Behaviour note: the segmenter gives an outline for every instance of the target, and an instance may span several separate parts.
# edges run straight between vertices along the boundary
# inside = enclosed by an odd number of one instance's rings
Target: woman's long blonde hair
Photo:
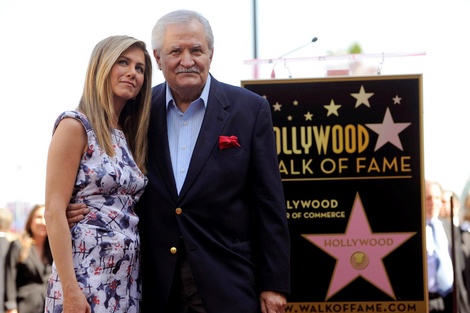
[[[142,172],[146,173],[145,163],[147,156],[147,133],[148,129],[151,99],[151,86],[152,68],[151,59],[144,42],[128,36],[111,36],[99,42],[95,47],[91,55],[88,67],[82,96],[78,108],[89,120],[95,132],[98,144],[103,148],[108,155],[115,156],[111,137],[112,119],[115,115],[113,100],[113,93],[110,81],[110,73],[113,66],[122,53],[131,47],[138,47],[143,51],[145,58],[144,82],[139,93],[134,99],[128,100],[119,117],[119,122],[124,133],[135,162]]]

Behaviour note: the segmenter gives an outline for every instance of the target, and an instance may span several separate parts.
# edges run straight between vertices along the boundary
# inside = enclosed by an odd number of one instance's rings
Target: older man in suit
[[[153,88],[151,120],[149,131],[148,186],[138,206],[142,242],[143,312],[187,312],[228,313],[283,312],[286,304],[286,295],[289,291],[289,264],[290,246],[282,184],[278,167],[270,108],[266,99],[242,88],[221,83],[208,73],[214,51],[212,30],[207,20],[195,11],[180,10],[165,15],[155,25],[152,35],[152,46],[159,69],[163,72],[166,82]]]

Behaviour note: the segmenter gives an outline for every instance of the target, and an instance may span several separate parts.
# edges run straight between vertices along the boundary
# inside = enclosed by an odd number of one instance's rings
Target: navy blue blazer
[[[183,238],[188,257],[199,292],[208,313],[244,313],[259,312],[259,292],[265,290],[290,293],[290,244],[283,190],[277,159],[270,107],[267,100],[246,89],[221,83],[212,77],[206,112],[191,160],[186,179],[178,196],[172,169],[168,143],[165,100],[166,82],[153,88],[149,135],[149,153],[147,165],[149,183],[136,209],[140,219],[139,225],[141,237],[143,291],[142,312],[166,312],[166,305],[175,269],[180,239]],[[240,146],[221,150],[218,144],[219,136],[237,136]]]

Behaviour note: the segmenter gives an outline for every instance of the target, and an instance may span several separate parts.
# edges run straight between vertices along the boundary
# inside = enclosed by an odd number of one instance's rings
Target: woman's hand
[[[71,290],[67,292],[64,291],[63,313],[91,313],[91,309],[89,304],[87,301],[85,296],[78,286],[78,284],[75,286],[70,288]]]

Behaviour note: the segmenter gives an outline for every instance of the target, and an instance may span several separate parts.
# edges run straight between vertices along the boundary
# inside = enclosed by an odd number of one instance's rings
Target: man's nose
[[[192,56],[190,52],[188,51],[184,51],[181,55],[181,65],[185,66],[186,67],[192,67],[190,66],[194,65],[194,61]]]

